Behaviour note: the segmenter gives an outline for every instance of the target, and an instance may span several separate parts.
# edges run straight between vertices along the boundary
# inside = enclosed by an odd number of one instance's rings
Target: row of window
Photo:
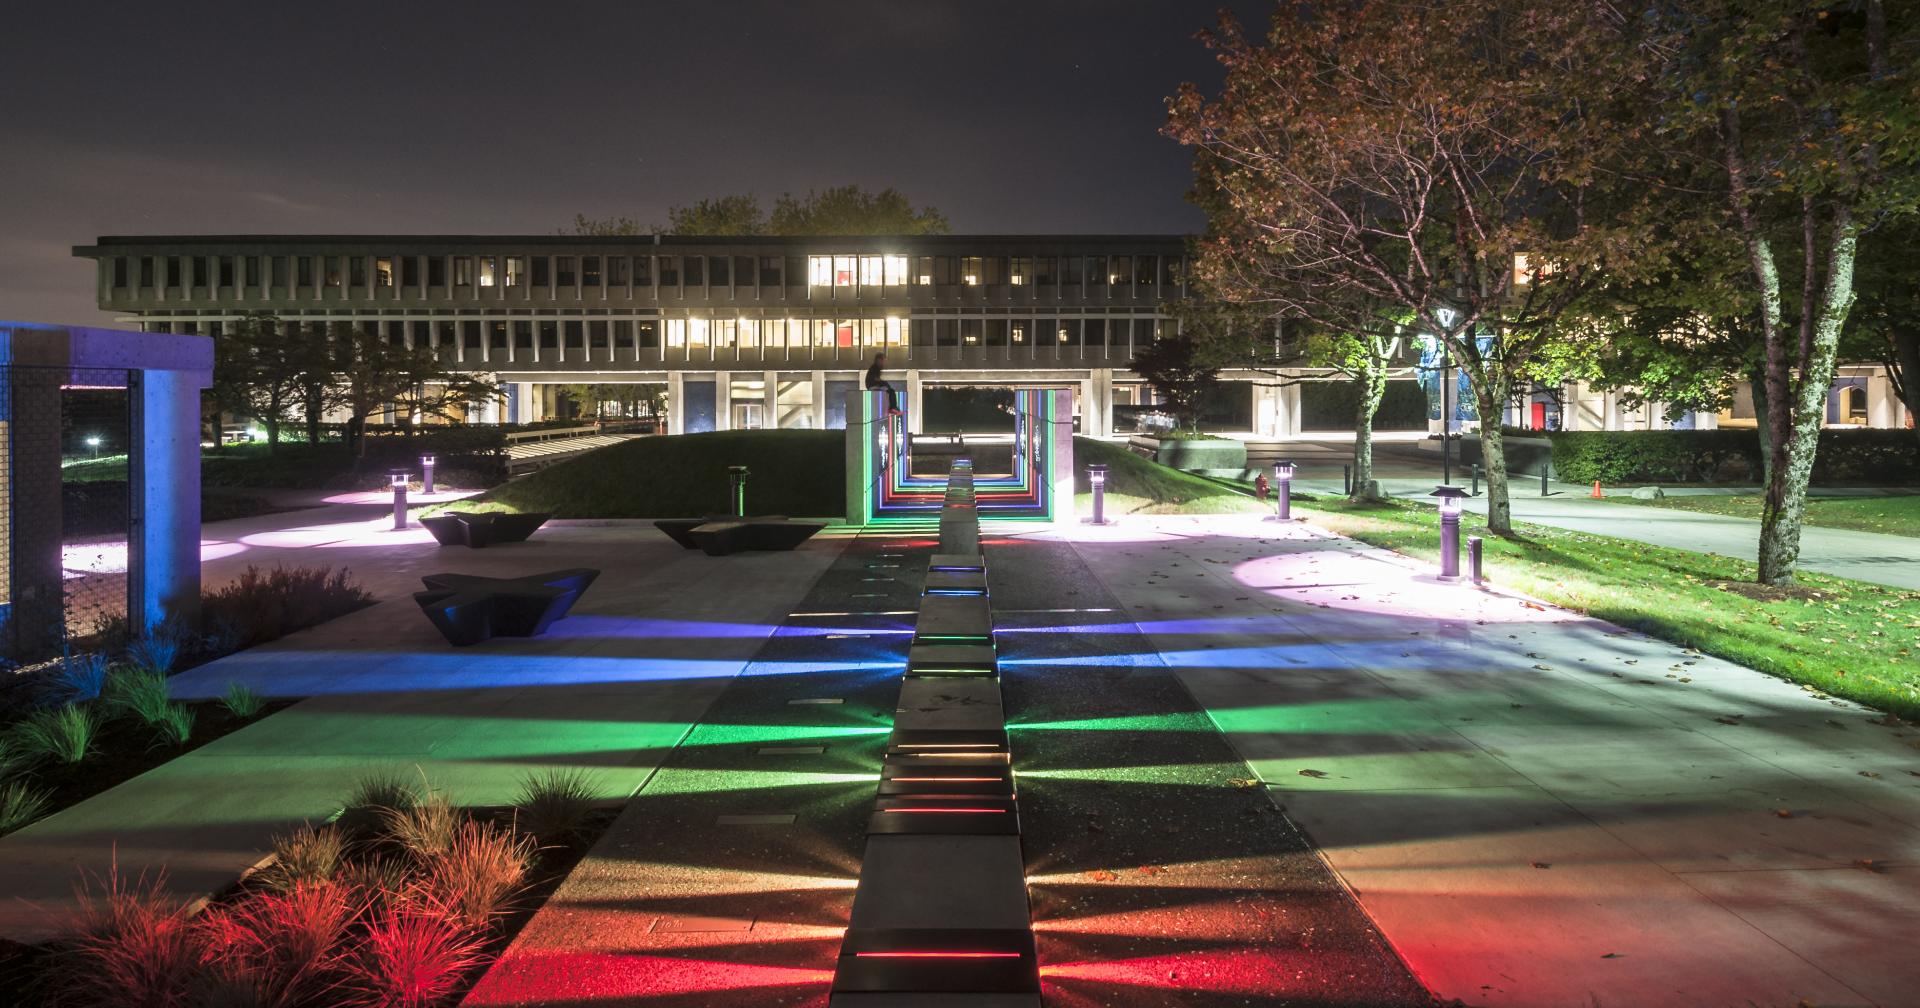
[[[117,256],[109,259],[113,289],[176,288],[310,290],[329,288],[368,293],[393,288],[471,293],[482,287],[575,290],[610,288],[777,287],[804,282],[817,287],[991,286],[1155,288],[1173,293],[1180,283],[1181,256],[1141,255],[1081,256],[949,256],[849,255],[795,257],[693,256],[421,256],[417,255]]]
[[[1104,318],[1010,318],[1002,317],[814,319],[693,318],[654,320],[461,320],[365,322],[369,331],[382,331],[393,344],[473,351],[488,349],[598,349],[671,351],[820,349],[953,348],[971,347],[1105,349],[1144,345],[1164,332],[1165,319],[1115,316]],[[174,328],[191,334],[199,327],[188,323]]]

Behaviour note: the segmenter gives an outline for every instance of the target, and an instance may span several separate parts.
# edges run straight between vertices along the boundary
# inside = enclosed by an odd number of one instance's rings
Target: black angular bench
[[[702,550],[711,556],[722,556],[741,551],[790,551],[826,527],[826,522],[799,521],[780,516],[757,516],[753,517],[724,517],[704,519],[668,519],[655,522],[655,526],[686,548]]]
[[[559,570],[517,578],[499,578],[458,574],[435,574],[421,578],[427,590],[415,593],[413,598],[431,622],[453,646],[470,646],[495,636],[537,637],[564,615],[599,575],[599,570],[582,568]]]
[[[419,519],[440,545],[464,545],[471,548],[483,548],[491,544],[524,542],[553,515],[549,512],[519,514],[505,513],[447,512]]]

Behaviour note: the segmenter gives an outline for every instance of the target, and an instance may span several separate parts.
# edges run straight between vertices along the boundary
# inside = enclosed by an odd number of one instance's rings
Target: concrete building
[[[1128,368],[1134,349],[1172,326],[1163,306],[1185,295],[1184,235],[828,237],[530,236],[311,236],[112,236],[73,251],[96,262],[98,304],[145,331],[214,335],[244,312],[271,312],[287,324],[352,326],[404,345],[432,347],[449,368],[493,374],[506,384],[504,399],[473,420],[520,423],[561,416],[566,385],[638,385],[664,392],[669,431],[842,426],[844,392],[857,386],[875,351],[888,354],[888,378],[903,388],[910,423],[920,431],[929,390],[963,386],[1064,386],[1074,389],[1077,430],[1099,437],[1132,429],[1132,416],[1154,396]],[[1339,375],[1304,371],[1279,380],[1254,373],[1227,371],[1210,428],[1267,439],[1350,431],[1352,411]],[[1620,394],[1575,386],[1537,391],[1511,407],[1506,423],[1529,428],[1641,429],[1671,426],[1658,405],[1624,408]],[[1832,425],[1899,427],[1913,423],[1878,364],[1843,367],[1827,411]],[[1422,340],[1415,338],[1379,421],[1380,430],[1438,430],[1437,380],[1416,383]],[[1679,426],[1752,423],[1750,400],[1721,414],[1690,414]]]

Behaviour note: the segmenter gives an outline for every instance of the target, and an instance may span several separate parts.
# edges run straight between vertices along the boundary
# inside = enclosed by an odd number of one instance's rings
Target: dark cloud
[[[1218,72],[1191,34],[1213,21],[1218,0],[973,0],[742,0],[513,4],[477,0],[467,3],[197,4],[37,4],[12,11],[0,53],[14,91],[0,135],[0,318],[99,323],[89,269],[66,252],[102,233],[551,232],[580,212],[664,221],[666,207],[719,193],[800,191],[848,182],[895,187],[946,212],[958,231],[1175,232],[1199,226],[1199,214],[1184,203],[1188,154],[1157,134],[1167,97],[1182,80],[1212,81]],[[1268,4],[1242,0],[1229,5],[1254,22]]]

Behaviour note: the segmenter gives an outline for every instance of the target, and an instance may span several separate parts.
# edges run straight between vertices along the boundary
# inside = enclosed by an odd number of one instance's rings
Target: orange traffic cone
[[[1595,480],[1590,497],[1596,499],[1603,499],[1605,495],[1602,490],[1600,481]]]

